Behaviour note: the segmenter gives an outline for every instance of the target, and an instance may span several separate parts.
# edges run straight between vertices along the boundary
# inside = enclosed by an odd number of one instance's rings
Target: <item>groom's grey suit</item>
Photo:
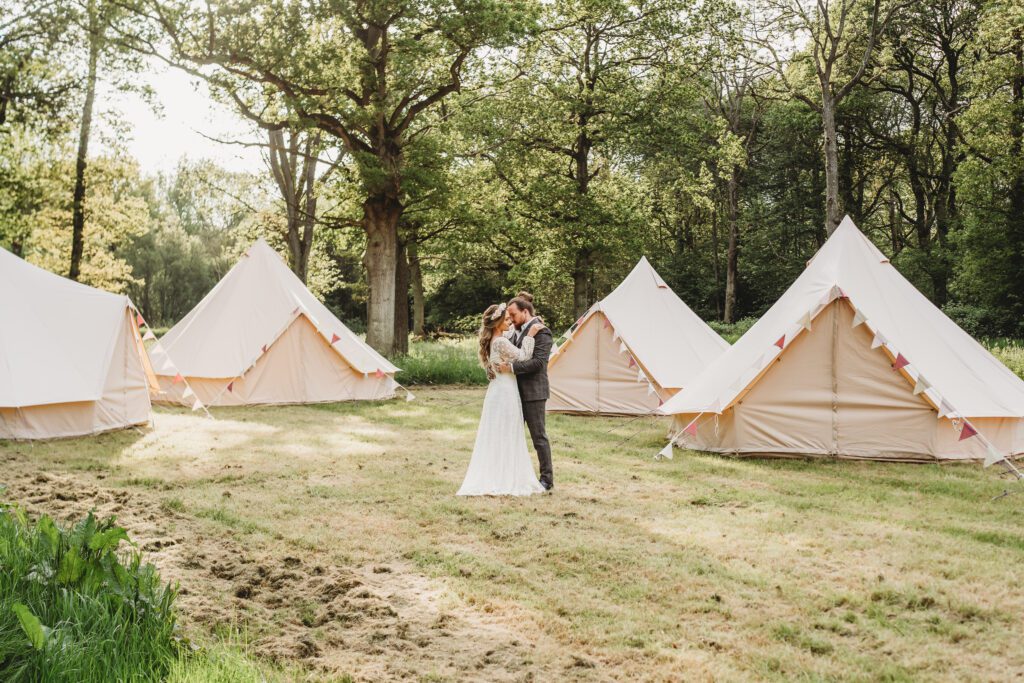
[[[512,363],[512,370],[516,376],[523,409],[524,419],[529,429],[533,444],[538,456],[541,483],[549,490],[553,485],[553,471],[550,445],[546,433],[546,401],[549,397],[549,387],[547,367],[553,343],[551,331],[544,326],[536,335],[533,356],[529,360]],[[539,322],[535,317],[525,325],[512,340],[518,348],[531,327]]]

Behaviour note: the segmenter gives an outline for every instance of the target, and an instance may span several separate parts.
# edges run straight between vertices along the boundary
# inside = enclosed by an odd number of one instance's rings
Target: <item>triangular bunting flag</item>
[[[833,299],[842,298],[847,298],[845,293],[839,285],[834,285],[831,291]]]
[[[183,376],[179,373],[174,376],[174,377],[172,381],[173,384],[175,384],[183,382],[184,380]]]
[[[331,342],[329,343],[334,344],[341,339],[340,338],[337,334],[332,334]]]
[[[603,329],[607,329],[611,326],[610,322],[605,316],[603,324]]]
[[[977,430],[968,422],[966,420],[963,422],[963,426],[960,433],[959,442],[964,440],[972,437],[978,434]]]
[[[659,406],[660,407],[664,405],[664,400],[659,396],[658,404]]]
[[[778,347],[779,349],[783,349],[785,344],[785,340],[786,338],[784,334],[783,336],[778,339],[775,343],[774,346]]]
[[[187,398],[191,397],[195,395],[193,391],[190,387],[186,385],[182,395],[183,398]]]
[[[648,386],[648,392],[647,390],[648,395],[655,393],[655,390],[653,384],[649,383]]]
[[[623,343],[620,343],[620,353],[624,353],[628,350],[626,346],[623,341]]]
[[[798,322],[802,328],[809,331],[812,329],[811,322],[811,316],[810,312],[806,312]]]
[[[984,467],[988,467],[1004,459],[1003,456],[995,449],[993,445],[989,443],[987,446],[987,453],[984,462]]]
[[[931,386],[924,377],[919,375],[916,381],[913,392],[914,395],[918,395],[931,388]]]
[[[895,360],[892,364],[893,371],[898,371],[903,368],[909,365],[909,361],[902,355],[903,354],[899,352]]]
[[[140,313],[137,313],[136,318],[137,327],[142,327],[145,323],[144,319]]]
[[[875,349],[887,343],[887,341],[883,335],[879,332],[876,332],[871,344],[871,348]]]
[[[954,411],[951,405],[944,399],[940,399],[938,410],[939,417],[946,417],[952,414]]]
[[[633,356],[629,354],[629,368],[633,368],[633,367],[637,366],[637,364]]]
[[[669,460],[673,459],[674,454],[673,451],[673,447],[671,441],[657,454],[657,458],[669,459]]]
[[[646,380],[646,376],[642,368],[638,368],[637,379],[638,383],[640,381],[644,381]]]
[[[229,383],[226,388],[228,392],[233,392],[233,381]]]
[[[143,335],[142,340],[145,341],[156,340],[156,335],[152,331],[152,330],[147,328],[147,332]]]
[[[266,353],[268,349],[267,345],[265,344],[261,346],[261,349],[262,353]]]
[[[378,368],[375,372],[375,377],[379,379],[380,378],[384,378],[385,374],[383,370]]]
[[[410,402],[414,400],[415,398],[413,394],[407,390],[406,401],[406,402]]]
[[[855,328],[862,324],[866,322],[867,319],[863,312],[856,308],[855,309],[855,314],[853,319],[852,326]]]
[[[203,405],[199,399],[197,398],[193,404],[192,409],[193,412],[197,411],[203,408]]]
[[[617,329],[613,329],[613,341],[617,341],[619,338],[619,333]]]
[[[683,432],[691,436],[697,436],[697,419],[693,419],[683,430]]]

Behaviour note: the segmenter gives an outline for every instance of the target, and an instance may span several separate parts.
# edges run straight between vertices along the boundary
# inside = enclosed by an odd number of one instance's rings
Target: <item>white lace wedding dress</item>
[[[522,408],[515,374],[499,372],[489,384],[484,400],[482,413],[471,460],[462,485],[457,494],[461,496],[482,495],[528,495],[545,492],[534,472],[532,460],[527,449]],[[488,364],[493,368],[504,362],[528,360],[533,354],[534,338],[527,335],[520,350],[506,337],[498,337],[492,340]]]

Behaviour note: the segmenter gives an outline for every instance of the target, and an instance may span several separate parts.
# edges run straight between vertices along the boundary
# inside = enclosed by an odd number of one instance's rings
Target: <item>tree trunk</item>
[[[727,207],[729,227],[729,233],[726,264],[726,282],[723,321],[727,323],[735,323],[736,303],[736,292],[738,272],[739,213],[738,200],[739,170],[734,167],[727,182]]]
[[[370,196],[363,204],[364,226],[367,241],[364,262],[369,292],[368,305],[367,343],[379,352],[387,356],[394,355],[396,348],[395,323],[396,301],[396,282],[398,251],[398,224],[404,207],[396,198],[383,194]]]
[[[286,242],[288,246],[290,268],[305,285],[308,278],[308,267],[314,232],[317,200],[315,189],[316,177],[316,154],[319,149],[320,133],[309,133],[303,144],[300,132],[292,131],[286,144],[282,130],[272,130],[267,132],[269,137],[269,156],[271,171],[286,207]]]
[[[409,348],[409,300],[410,270],[407,258],[406,245],[400,238],[396,255],[395,340],[395,354],[408,354]]]
[[[836,104],[828,84],[822,84],[822,119],[824,139],[824,152],[826,183],[825,210],[825,232],[830,237],[844,217],[839,190],[839,174],[837,133],[835,117],[835,108]]]
[[[425,298],[421,265],[418,253],[418,243],[411,238],[406,247],[406,253],[409,269],[410,286],[412,297],[412,311],[413,325],[412,332],[414,337],[420,339],[425,338]]]
[[[590,304],[590,293],[589,289],[590,281],[591,255],[589,251],[582,249],[577,251],[573,274],[574,289],[573,294],[573,314],[575,319],[582,317],[588,309]]]
[[[77,281],[81,273],[81,263],[84,251],[84,228],[85,224],[84,203],[86,189],[85,178],[88,150],[96,87],[98,61],[102,36],[94,1],[88,3],[88,29],[89,51],[85,101],[83,105],[77,154],[73,195],[72,238],[69,278]]]

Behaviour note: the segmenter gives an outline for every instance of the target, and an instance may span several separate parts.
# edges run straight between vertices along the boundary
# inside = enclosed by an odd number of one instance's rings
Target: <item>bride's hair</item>
[[[501,324],[505,316],[506,304],[493,304],[484,311],[479,332],[479,358],[481,365],[485,370],[489,379],[494,379],[493,371],[490,367],[489,360],[492,341],[495,335],[495,331]]]

